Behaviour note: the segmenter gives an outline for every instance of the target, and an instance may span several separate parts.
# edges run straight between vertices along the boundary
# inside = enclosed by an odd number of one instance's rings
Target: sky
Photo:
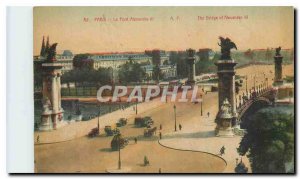
[[[50,43],[58,43],[57,52],[60,53],[64,50],[71,50],[74,54],[81,53],[114,52],[137,51],[141,52],[147,49],[178,50],[185,50],[189,48],[199,49],[200,48],[210,48],[214,50],[220,50],[218,36],[228,37],[236,44],[239,50],[269,48],[274,48],[280,46],[285,49],[294,47],[294,11],[293,7],[35,7],[33,12],[34,22],[34,55],[39,55],[43,36],[50,38]]]

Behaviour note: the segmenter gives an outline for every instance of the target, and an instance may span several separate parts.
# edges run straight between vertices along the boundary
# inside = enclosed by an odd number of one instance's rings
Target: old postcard
[[[34,57],[34,161],[36,173],[212,173],[295,173],[295,147],[294,82],[294,7],[35,7],[33,16],[34,22]]]

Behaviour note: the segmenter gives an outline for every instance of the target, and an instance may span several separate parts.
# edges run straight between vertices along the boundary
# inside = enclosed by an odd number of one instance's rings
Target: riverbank
[[[66,122],[65,126],[52,131],[34,131],[34,141],[35,145],[48,144],[62,142],[71,140],[79,137],[86,136],[91,130],[93,128],[97,127],[99,119],[100,131],[102,134],[105,126],[110,125],[114,126],[120,118],[134,118],[137,112],[130,107],[123,110],[121,109],[104,115],[99,117],[96,117],[90,120],[86,121],[75,122],[69,123]],[[138,116],[144,112],[152,109],[157,108],[165,104],[160,101],[160,98],[156,98],[151,101],[137,104]],[[39,141],[36,140],[39,135]]]

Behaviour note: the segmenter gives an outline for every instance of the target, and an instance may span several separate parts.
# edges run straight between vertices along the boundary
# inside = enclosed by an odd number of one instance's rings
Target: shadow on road
[[[202,132],[186,133],[180,133],[176,134],[168,135],[163,136],[162,139],[166,139],[179,138],[206,138],[215,137],[215,131],[200,131]]]
[[[97,151],[106,152],[116,152],[110,149],[112,148],[102,148]]]
[[[145,135],[137,135],[139,136],[135,136],[125,137],[129,140],[134,140],[134,138],[137,138],[137,141],[156,141],[160,138],[158,136],[146,137],[143,136]]]

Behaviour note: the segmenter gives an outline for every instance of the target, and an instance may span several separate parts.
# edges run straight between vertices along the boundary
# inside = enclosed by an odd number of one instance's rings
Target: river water
[[[89,120],[94,117],[98,116],[100,110],[100,116],[104,115],[105,114],[110,113],[123,108],[127,108],[132,106],[136,104],[134,103],[129,103],[115,104],[117,103],[112,104],[108,104],[104,103],[99,106],[98,104],[94,103],[87,103],[71,101],[62,101],[62,107],[64,111],[64,120],[70,120],[75,117],[76,114],[77,104],[82,114],[82,120],[85,121]],[[42,111],[42,102],[40,101],[35,101],[34,110],[34,120],[35,126],[36,126],[40,123]]]

